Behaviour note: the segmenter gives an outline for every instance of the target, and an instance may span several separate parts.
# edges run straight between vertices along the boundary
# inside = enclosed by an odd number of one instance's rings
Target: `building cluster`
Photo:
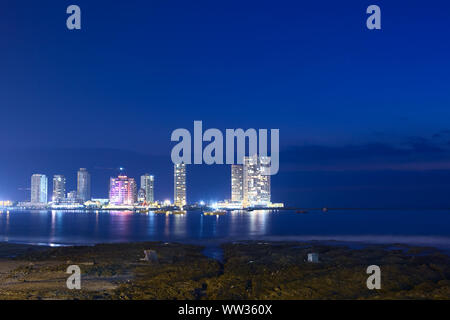
[[[254,155],[252,156],[244,157],[242,165],[231,165],[231,200],[217,203],[217,208],[233,208],[237,209],[262,207],[266,208],[273,207],[283,207],[283,203],[271,203],[271,188],[269,171],[270,169],[270,157]]]
[[[131,206],[138,205],[149,206],[155,204],[154,195],[154,176],[149,174],[142,175],[140,179],[140,189],[137,191],[137,185],[134,178],[128,177],[122,174],[117,177],[110,177],[109,200],[110,205],[115,206]]]
[[[109,195],[109,199],[92,199],[91,194],[91,176],[86,168],[81,168],[77,174],[77,190],[67,192],[66,187],[66,178],[62,175],[54,175],[52,182],[52,193],[50,198],[48,194],[49,186],[48,176],[41,174],[33,174],[31,178],[31,198],[29,202],[25,202],[19,203],[19,206],[28,207],[45,207],[50,206],[53,208],[75,208],[92,207],[115,206],[130,206],[141,205],[148,206],[155,203],[154,196],[154,176],[149,174],[145,174],[141,176],[139,191],[135,180],[121,173],[116,177],[110,177]]]
[[[52,182],[52,194],[49,202],[48,191],[48,177],[43,174],[33,174],[31,178],[31,201],[21,205],[32,207],[73,208],[94,207],[98,208],[139,207],[156,207],[173,205],[183,209],[187,204],[186,163],[174,164],[174,202],[166,201],[160,204],[154,199],[154,186],[155,180],[153,175],[145,174],[140,177],[140,189],[138,187],[135,179],[126,175],[122,172],[116,177],[111,177],[109,187],[109,199],[91,199],[91,177],[86,168],[81,168],[77,173],[77,190],[66,192],[66,178],[62,175],[54,175]],[[244,157],[243,165],[231,165],[231,199],[212,205],[218,208],[237,209],[263,207],[281,207],[282,204],[271,204],[271,191],[269,170],[270,166],[270,157],[253,155],[255,156]]]
[[[75,206],[80,205],[91,199],[91,181],[89,172],[85,168],[81,168],[77,174],[77,190],[70,191],[66,193],[66,178],[62,175],[53,175],[52,193],[50,202],[54,207]],[[43,174],[33,174],[31,178],[31,198],[29,203],[25,204],[34,207],[47,206],[49,202],[48,193],[48,177]]]

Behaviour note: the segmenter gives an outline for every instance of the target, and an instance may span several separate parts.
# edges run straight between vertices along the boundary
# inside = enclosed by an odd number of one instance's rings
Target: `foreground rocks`
[[[48,248],[4,244],[0,244],[0,299],[264,299],[450,299],[450,257],[434,249],[403,246],[368,246],[358,250],[340,246],[325,245],[319,242],[308,243],[252,242],[230,243],[222,245],[223,261],[219,262],[204,255],[202,246],[171,243],[147,242],[124,244],[106,244],[91,246]],[[380,266],[382,273],[382,290],[368,290],[366,284],[367,277],[366,268],[374,264]],[[65,282],[69,276],[66,272],[68,265],[78,265],[81,270],[81,290],[68,290]],[[144,259],[144,250],[155,250],[158,261],[149,262]],[[307,263],[306,258],[309,252],[318,252],[320,263]]]

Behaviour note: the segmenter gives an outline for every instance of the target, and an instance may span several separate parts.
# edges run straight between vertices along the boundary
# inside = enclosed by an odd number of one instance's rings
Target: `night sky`
[[[193,130],[193,120],[202,120],[204,128],[256,128],[280,128],[281,161],[279,174],[272,177],[272,201],[301,206],[376,207],[450,207],[450,4],[446,1],[293,1],[202,0],[190,1],[157,0],[137,1],[48,1],[1,0],[0,5],[0,199],[28,200],[31,173],[66,174],[69,190],[75,189],[76,169],[86,166],[92,174],[93,197],[107,197],[109,179],[121,165],[135,178],[147,171],[156,175],[155,196],[159,199],[172,198],[173,173],[170,160],[171,132],[178,127]],[[230,198],[230,166],[201,166],[188,167],[188,202]],[[66,27],[66,7],[71,4],[80,5],[82,13],[82,30],[69,32]],[[372,4],[380,5],[382,14],[382,30],[367,30],[365,9]]]

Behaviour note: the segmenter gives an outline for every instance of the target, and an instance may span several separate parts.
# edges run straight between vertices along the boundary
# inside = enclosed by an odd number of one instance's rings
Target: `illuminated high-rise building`
[[[141,176],[140,181],[140,186],[145,192],[145,198],[146,202],[151,203],[155,202],[154,201],[154,176],[149,174],[145,174]]]
[[[175,164],[174,167],[174,204],[179,207],[181,208],[186,205],[186,165],[183,163],[179,164]]]
[[[243,202],[245,207],[260,206],[268,206],[271,202],[270,179],[270,175],[267,174],[270,168],[270,157],[264,156],[252,155],[254,156],[244,157],[243,174]]]
[[[241,165],[231,165],[231,198],[232,202],[239,202],[243,201],[243,166]]]
[[[48,179],[46,175],[40,174],[33,174],[31,178],[31,202],[35,204],[46,204],[47,202],[48,184]]]
[[[86,169],[87,168],[80,168],[77,174],[77,195],[78,199],[84,202],[91,200],[91,177],[89,173]]]
[[[124,175],[120,175],[116,178],[110,177],[110,184],[109,199],[111,204],[120,205],[135,205],[137,198],[137,187],[134,179],[128,177]]]
[[[54,175],[53,180],[53,186],[52,201],[56,203],[57,203],[64,200],[65,199],[66,189],[66,180],[64,176],[62,175]]]

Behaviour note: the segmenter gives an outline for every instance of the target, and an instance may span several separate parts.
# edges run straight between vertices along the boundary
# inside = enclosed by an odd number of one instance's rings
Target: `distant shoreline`
[[[251,211],[260,210],[283,211],[305,210],[316,211],[320,211],[324,209],[329,210],[380,210],[384,211],[389,210],[399,210],[403,211],[410,210],[432,210],[441,211],[448,210],[450,214],[450,208],[442,207],[443,208],[429,207],[288,207],[280,208],[268,207],[266,208],[263,207],[259,208],[249,208],[241,209],[229,208],[223,210],[232,211]],[[121,207],[115,208],[53,208],[45,207],[41,208],[37,207],[23,207],[12,206],[8,207],[0,207],[0,210],[33,210],[40,211],[44,210],[57,211],[128,211],[139,211],[144,209],[149,211],[166,210],[175,210],[172,208],[146,208],[142,207],[126,208]],[[195,211],[210,210],[210,208],[198,208],[196,209],[190,208],[184,210],[191,211]]]
[[[309,236],[268,236],[256,238],[232,238],[210,239],[179,239],[167,241],[146,239],[137,241],[110,241],[66,243],[32,242],[34,241],[8,241],[0,240],[0,244],[49,248],[54,247],[80,247],[102,245],[133,244],[151,242],[201,246],[202,247],[218,247],[222,245],[236,243],[256,243],[260,242],[277,244],[278,243],[312,243],[333,246],[344,246],[350,249],[358,249],[373,246],[398,246],[411,247],[430,248],[450,254],[450,237],[405,236],[336,236],[332,237],[328,236]]]
[[[315,208],[295,207],[286,207],[284,208],[261,208],[239,209],[223,209],[227,211],[242,211],[249,212],[261,210],[272,211],[307,211],[303,213],[307,213],[310,211],[332,211],[342,211],[346,210],[351,211],[449,211],[450,215],[450,208],[424,208],[412,207],[390,208],[386,207],[382,208],[372,207],[325,207],[321,208],[313,207]],[[2,211],[58,211],[81,212],[93,212],[128,211],[139,212],[143,211],[152,212],[160,210],[167,211],[171,211],[174,209],[166,209],[154,208],[150,209],[136,208],[100,208],[96,209],[80,208],[36,208],[14,207],[0,207],[0,215]],[[202,211],[202,209],[187,209],[186,211],[196,212],[198,211]]]

